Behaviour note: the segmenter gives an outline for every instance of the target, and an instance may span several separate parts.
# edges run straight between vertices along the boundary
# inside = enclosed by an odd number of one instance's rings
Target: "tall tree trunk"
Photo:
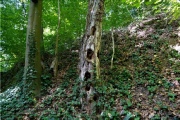
[[[29,57],[30,47],[30,42],[32,38],[32,34],[31,36],[33,27],[34,18],[35,4],[32,2],[30,2],[30,6],[28,19],[28,23],[26,37],[26,45],[25,60],[24,73],[23,77],[24,75],[24,79],[26,79],[26,76],[29,64],[29,59],[28,55]]]
[[[97,101],[97,96],[93,93],[95,93],[94,89],[95,85],[95,79],[99,79],[100,75],[100,71],[99,52],[101,40],[102,26],[102,18],[104,11],[104,0],[89,0],[88,11],[86,23],[86,29],[84,37],[82,39],[80,54],[80,74],[79,76],[82,81],[82,82],[81,86],[85,86],[86,87],[81,89],[82,94],[85,89],[86,95],[88,97],[84,98],[82,96],[81,100],[82,106],[83,111],[85,109],[88,114],[92,115],[92,112],[95,111],[94,103]],[[96,73],[95,76],[97,77],[94,77],[94,73]]]
[[[55,59],[54,72],[54,77],[57,77],[58,67],[58,45],[59,35],[60,21],[60,4],[59,0],[58,1],[58,20],[57,33],[56,41],[55,52]]]
[[[34,2],[30,1],[30,6],[27,31],[26,44],[25,62],[24,73],[25,84],[30,84],[30,86],[28,89],[28,90],[32,90],[33,94],[34,97],[38,97],[40,96],[41,82],[41,43],[42,37],[41,26],[42,8],[42,0],[36,0],[36,2]]]

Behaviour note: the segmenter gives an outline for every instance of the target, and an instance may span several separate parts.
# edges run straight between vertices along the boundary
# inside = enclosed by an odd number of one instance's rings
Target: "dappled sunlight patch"
[[[14,88],[10,88],[5,91],[6,92],[0,93],[0,99],[1,97],[0,101],[0,104],[4,102],[8,102],[17,97],[18,97],[18,92],[20,91],[20,87],[16,86]]]
[[[139,42],[139,43],[135,45],[136,48],[140,48],[144,46],[144,42],[142,41]]]
[[[174,46],[170,45],[171,48],[177,51],[178,51],[179,55],[180,53],[180,44],[179,43],[175,45]]]
[[[43,31],[45,36],[52,35],[56,34],[55,33],[55,31],[50,29],[49,27],[48,27],[43,30],[45,31]]]
[[[177,63],[175,62],[180,62],[180,60],[179,59],[171,58],[169,60],[174,62]]]
[[[179,58],[180,54],[180,44],[178,43],[175,45],[170,45],[170,47],[172,50],[171,54],[173,54],[171,58],[169,60],[174,62],[177,63],[175,62],[180,62],[180,56]]]

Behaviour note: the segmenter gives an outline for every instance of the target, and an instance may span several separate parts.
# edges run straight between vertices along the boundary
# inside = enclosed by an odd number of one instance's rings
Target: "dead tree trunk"
[[[99,53],[101,40],[102,26],[102,18],[104,11],[104,0],[89,0],[88,11],[86,23],[86,30],[83,38],[82,39],[80,54],[80,76],[79,74],[80,79],[82,82],[81,86],[83,86],[85,87],[82,87],[81,92],[85,91],[87,97],[81,97],[82,109],[87,111],[86,112],[90,115],[92,115],[92,112],[95,111],[94,103],[97,101],[97,96],[93,93],[95,93],[94,89],[95,83],[95,79],[99,79],[100,75],[100,70]],[[93,74],[96,73],[95,75]]]

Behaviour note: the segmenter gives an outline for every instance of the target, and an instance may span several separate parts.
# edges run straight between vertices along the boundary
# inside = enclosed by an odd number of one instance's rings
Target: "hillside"
[[[156,16],[150,17],[143,20],[132,23],[127,28],[121,28],[113,30],[115,43],[115,53],[112,70],[110,67],[112,54],[112,40],[111,31],[103,33],[100,57],[101,63],[101,80],[95,81],[98,97],[98,101],[96,105],[96,115],[97,119],[109,119],[116,120],[120,119],[129,120],[129,119],[136,120],[144,120],[148,119],[155,120],[178,120],[180,117],[180,44],[180,23],[176,21],[169,23],[169,20],[164,20],[165,15],[161,14]],[[79,119],[81,118],[85,120],[91,117],[85,113],[81,113],[81,105],[79,100],[80,96],[80,82],[78,78],[78,72],[77,68],[79,60],[78,48],[79,48],[78,42],[75,42],[75,44],[72,48],[62,52],[59,55],[60,57],[58,79],[52,78],[47,67],[42,77],[43,81],[43,96],[37,101],[23,97],[22,84],[13,85],[11,88],[0,94],[1,98],[0,105],[1,103],[1,109],[2,119],[25,119],[27,120],[32,119],[65,119]],[[53,58],[47,57],[46,64]],[[37,103],[34,108],[34,102],[38,102]]]

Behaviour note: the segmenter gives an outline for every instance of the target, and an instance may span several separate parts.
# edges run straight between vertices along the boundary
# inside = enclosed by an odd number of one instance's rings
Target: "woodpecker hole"
[[[97,57],[99,58],[99,50],[97,53]]]
[[[98,97],[96,93],[93,97],[93,100],[96,101],[97,101]]]
[[[91,99],[89,99],[89,103],[92,103],[94,101]]]
[[[87,52],[87,57],[88,59],[92,59],[92,57],[94,53],[91,49],[88,49]]]
[[[87,84],[85,88],[86,91],[89,91],[90,89],[90,84]]]
[[[90,35],[87,35],[87,39],[89,39]]]
[[[96,30],[96,27],[94,25],[91,29],[91,35],[94,35]]]
[[[38,0],[32,0],[32,2],[36,4],[37,2],[38,4]]]
[[[91,76],[91,74],[87,71],[86,71],[84,79],[86,82]]]

